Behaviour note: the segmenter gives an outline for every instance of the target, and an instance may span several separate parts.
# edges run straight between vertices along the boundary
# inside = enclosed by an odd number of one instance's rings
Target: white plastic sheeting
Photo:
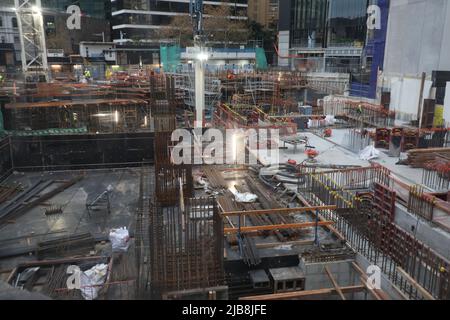
[[[444,116],[445,122],[446,124],[450,124],[450,82],[447,82],[446,87],[446,93],[444,103]],[[448,125],[447,126],[448,128]]]
[[[236,202],[243,203],[251,203],[255,202],[258,198],[257,195],[248,192],[242,193],[238,192],[235,187],[231,187],[230,189],[229,187],[230,192],[234,195]]]
[[[104,264],[98,264],[91,268],[81,273],[81,286],[80,290],[82,295],[84,299],[89,300],[93,300],[97,298],[99,292],[106,280],[107,276],[108,269],[108,265]]]
[[[419,101],[420,95],[421,79],[413,78],[397,78],[395,77],[391,79],[391,110],[395,110],[397,119],[406,121],[417,120]],[[432,81],[426,80],[424,84],[423,99],[429,99],[431,93]]]
[[[372,145],[371,145],[367,147],[360,152],[359,156],[361,160],[365,160],[367,161],[373,159],[378,158],[380,152]]]
[[[129,233],[126,227],[122,227],[124,228],[115,229],[111,229],[109,235],[109,239],[112,245],[112,248],[113,252],[125,252],[128,250],[130,237],[129,238]]]

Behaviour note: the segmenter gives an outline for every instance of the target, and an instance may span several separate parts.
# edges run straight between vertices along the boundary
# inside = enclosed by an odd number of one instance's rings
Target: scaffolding
[[[222,87],[220,79],[213,74],[205,74],[205,89],[204,93],[205,97],[205,102],[204,115],[206,120],[210,120],[217,104],[219,103],[222,96]],[[182,72],[182,73],[171,74],[175,80],[175,86],[177,90],[182,92],[183,96],[184,104],[193,111],[195,110],[195,75],[192,69],[191,71]]]

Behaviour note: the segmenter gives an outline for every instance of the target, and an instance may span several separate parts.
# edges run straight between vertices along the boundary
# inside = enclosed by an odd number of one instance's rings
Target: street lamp
[[[198,60],[203,61],[207,61],[208,59],[208,55],[207,53],[202,51],[203,52],[198,53],[197,58]]]

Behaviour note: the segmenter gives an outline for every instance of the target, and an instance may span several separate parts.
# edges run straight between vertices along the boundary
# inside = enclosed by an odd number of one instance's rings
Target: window
[[[284,282],[282,281],[278,282],[277,283],[277,291],[281,291],[284,290]]]
[[[15,17],[13,17],[11,21],[12,21],[12,24],[13,28],[17,28],[18,27],[17,18]]]
[[[0,18],[0,27],[4,26],[3,25],[3,20],[1,16]]]
[[[286,290],[294,289],[295,288],[294,281],[286,281],[285,286]]]
[[[18,36],[14,36],[14,43],[19,43],[20,42],[20,38]]]

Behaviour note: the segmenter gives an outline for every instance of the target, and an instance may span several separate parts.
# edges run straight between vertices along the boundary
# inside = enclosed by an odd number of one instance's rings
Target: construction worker
[[[360,115],[362,115],[363,111],[362,105],[360,104],[359,104],[357,109],[357,113]]]
[[[112,78],[113,74],[112,70],[109,68],[107,68],[105,72],[105,76],[106,80],[110,80]]]
[[[442,275],[445,276],[446,276],[448,272],[447,269],[447,265],[443,266],[441,266],[439,270]]]
[[[90,70],[86,69],[84,73],[84,76],[87,81],[90,81],[91,77],[91,73]]]

